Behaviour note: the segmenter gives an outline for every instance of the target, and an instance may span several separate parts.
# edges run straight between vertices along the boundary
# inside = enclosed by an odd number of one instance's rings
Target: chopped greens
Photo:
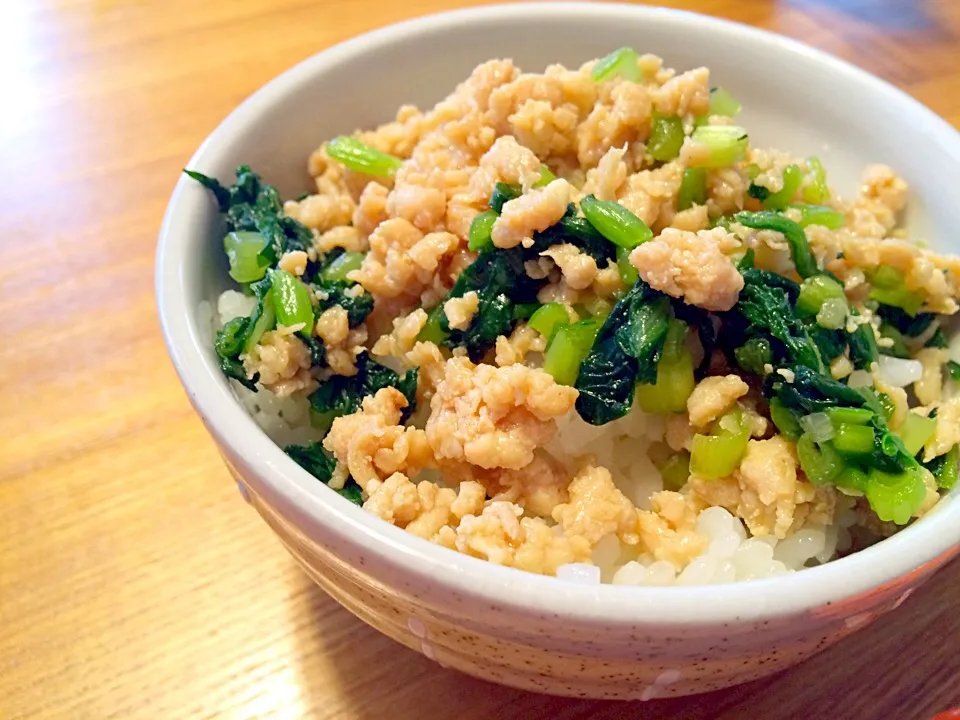
[[[491,235],[494,224],[498,216],[495,210],[491,209],[480,213],[472,220],[469,230],[468,249],[475,251],[488,250],[493,248],[493,243]]]
[[[620,298],[605,321],[589,354],[581,365],[575,386],[579,393],[576,403],[577,410],[583,419],[594,425],[602,425],[626,414],[631,408],[637,383],[656,383],[657,369],[670,322],[671,310],[669,300],[641,280],[634,287]]]
[[[684,170],[677,201],[677,210],[682,211],[688,209],[694,205],[703,205],[706,201],[706,171],[702,168],[689,168]]]
[[[336,465],[336,460],[323,448],[321,443],[317,442],[307,445],[291,445],[285,448],[284,452],[300,466],[323,483],[328,484],[332,478]],[[356,505],[362,505],[362,491],[360,487],[352,478],[348,478],[343,487],[335,491]]]
[[[740,113],[742,106],[731,93],[722,87],[713,87],[710,92],[710,102],[709,115],[716,115],[734,117]]]
[[[288,327],[301,325],[300,332],[308,337],[313,334],[314,316],[309,291],[306,285],[288,272],[279,269],[271,271],[270,276],[273,302],[278,323]]]
[[[266,241],[260,233],[247,231],[234,231],[226,234],[224,238],[224,250],[230,265],[229,274],[236,281],[240,283],[249,283],[262,279],[270,263],[260,255],[266,246]]]
[[[394,387],[401,391],[407,399],[408,405],[402,412],[402,421],[406,420],[415,410],[418,373],[417,369],[410,370],[402,376],[371,359],[368,353],[363,352],[356,358],[357,374],[351,377],[334,375],[309,396],[310,405],[315,417],[314,425],[321,426],[325,421],[327,426],[337,417],[350,414],[358,410],[364,397],[375,394],[378,390],[388,387]]]
[[[212,192],[218,203],[220,211],[224,214],[228,232],[255,232],[260,234],[266,244],[259,254],[267,267],[274,264],[285,252],[297,250],[303,251],[312,244],[312,236],[309,230],[299,222],[283,214],[278,192],[274,186],[263,183],[260,177],[247,166],[243,165],[236,170],[236,183],[226,188],[217,180],[195,171],[184,170],[185,174],[197,181]]]
[[[522,189],[520,185],[516,184],[509,184],[501,182],[497,182],[489,202],[489,206],[492,211],[498,215],[502,212],[503,205],[512,200],[519,198],[522,193]]]
[[[797,271],[801,278],[808,278],[820,272],[803,230],[797,223],[776,212],[763,211],[759,212],[741,212],[734,216],[735,221],[752,229],[776,231],[782,233],[790,248],[793,261]]]
[[[597,61],[592,70],[592,77],[595,82],[602,82],[613,79],[618,76],[633,82],[641,82],[642,78],[639,66],[639,57],[636,51],[628,47],[623,47]]]
[[[214,348],[219,360],[220,367],[226,376],[236,380],[255,393],[258,377],[248,378],[239,357],[241,353],[247,352],[259,341],[263,334],[274,327],[276,320],[270,280],[266,279],[251,285],[251,290],[258,299],[250,316],[234,318],[226,323],[217,333],[214,343]]]
[[[742,160],[746,154],[748,143],[748,136],[745,128],[729,125],[704,125],[695,129],[691,136],[692,140],[704,147],[705,152],[691,159],[690,166],[704,168],[719,168],[734,164]]]
[[[588,195],[581,200],[580,207],[587,220],[600,234],[612,243],[620,247],[631,249],[652,239],[653,233],[642,220],[625,207],[615,202],[598,200],[592,195]]]
[[[351,170],[374,176],[392,176],[402,165],[401,159],[379,151],[365,144],[355,137],[341,136],[330,141],[326,147],[327,155]]]
[[[667,162],[674,159],[678,156],[685,137],[682,119],[675,116],[665,116],[655,115],[652,124],[651,134],[647,144],[647,152],[655,160],[659,162]]]
[[[732,474],[739,464],[747,449],[750,433],[749,425],[741,409],[738,407],[730,411],[716,422],[712,434],[694,434],[691,448],[690,471],[697,476],[709,479],[721,478]]]

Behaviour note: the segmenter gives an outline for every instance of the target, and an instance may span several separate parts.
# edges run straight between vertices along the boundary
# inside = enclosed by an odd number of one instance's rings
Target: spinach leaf
[[[606,267],[609,261],[616,259],[616,246],[602,235],[584,218],[569,213],[564,218],[546,230],[535,234],[534,238],[536,253],[541,252],[551,246],[565,243],[573,245],[594,259],[601,269]]]
[[[521,196],[522,192],[522,187],[518,184],[509,184],[501,182],[497,182],[489,202],[489,207],[498,214],[502,213],[502,208],[505,203]]]
[[[749,196],[762,202],[768,198],[771,193],[768,188],[751,183],[748,189],[748,194]]]
[[[336,466],[336,461],[323,447],[321,443],[317,442],[305,446],[295,445],[288,446],[284,451],[287,455],[308,472],[325,484],[329,483]],[[342,489],[336,490],[336,492],[357,505],[362,505],[362,491],[360,487],[352,478],[348,478]]]
[[[631,409],[637,381],[648,384],[656,381],[657,369],[671,315],[670,302],[660,293],[653,290],[643,281],[639,282],[619,300],[605,321],[589,354],[582,364],[575,385],[579,392],[576,408],[581,417],[591,424],[601,425],[623,416]]]
[[[925,332],[936,318],[936,313],[921,313],[911,316],[900,308],[883,304],[879,304],[876,312],[883,320],[891,325],[904,335],[910,337],[916,337]]]
[[[465,330],[451,330],[445,314],[440,314],[440,327],[448,336],[444,342],[448,347],[465,347],[472,361],[478,362],[493,345],[499,335],[508,335],[517,321],[515,310],[516,306],[536,303],[536,295],[544,281],[530,279],[524,270],[525,248],[519,247],[505,250],[489,250],[481,253],[475,261],[461,272],[446,299],[458,298],[472,291],[478,293],[479,307]]]
[[[907,452],[899,436],[892,433],[887,425],[882,407],[871,393],[863,393],[827,376],[803,366],[796,366],[794,370],[793,382],[789,382],[778,373],[773,373],[767,376],[764,383],[764,394],[769,398],[777,398],[782,405],[801,416],[839,407],[870,409],[874,414],[869,423],[875,430],[873,451],[861,460],[865,465],[887,472],[896,473],[916,465],[916,461]]]
[[[354,295],[348,292],[356,283],[337,283],[317,287],[325,293],[327,297],[319,301],[317,308],[317,315],[335,305],[341,306],[347,313],[349,327],[354,328],[362,324],[373,310],[375,301],[372,295],[365,292],[358,295]]]
[[[418,370],[413,368],[401,377],[395,372],[371,359],[367,352],[363,352],[356,358],[357,374],[351,377],[335,375],[325,382],[308,397],[314,411],[332,418],[350,414],[359,410],[363,398],[385,387],[396,387],[407,398],[408,406],[403,410],[401,419],[403,423],[415,411]]]
[[[236,183],[226,188],[217,180],[195,171],[183,170],[186,174],[211,191],[217,201],[220,212],[224,214],[228,231],[258,231],[268,243],[260,255],[271,264],[275,263],[283,253],[294,250],[304,251],[311,244],[312,236],[310,230],[297,221],[283,214],[281,202],[276,188],[266,183],[245,164],[236,170]]]
[[[229,378],[235,379],[247,388],[256,392],[256,383],[259,379],[258,373],[252,378],[248,378],[239,357],[246,347],[258,341],[260,336],[268,329],[267,325],[272,324],[272,307],[268,307],[271,284],[269,278],[250,284],[250,289],[257,298],[257,302],[249,317],[239,317],[231,319],[215,334],[214,349],[218,357],[220,369]]]
[[[732,312],[740,314],[754,336],[768,337],[777,355],[792,365],[802,365],[820,372],[824,372],[824,365],[817,347],[811,339],[802,322],[797,318],[791,297],[793,288],[796,284],[772,273],[751,269],[743,272],[744,286],[737,304]]]

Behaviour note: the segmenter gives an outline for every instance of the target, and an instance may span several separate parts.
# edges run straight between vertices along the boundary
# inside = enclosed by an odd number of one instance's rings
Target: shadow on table
[[[297,632],[299,658],[291,660],[298,670],[302,700],[310,716],[404,720],[488,720],[492,718],[570,720],[638,718],[645,720],[735,720],[748,717],[766,720],[793,720],[800,717],[863,720],[882,717],[903,720],[924,720],[960,702],[960,663],[950,663],[956,648],[960,646],[960,617],[952,600],[960,575],[960,561],[942,571],[896,612],[788,672],[742,686],[693,697],[647,702],[596,701],[559,698],[501,687],[445,669],[378,633],[344,610],[302,575],[294,592],[303,593],[310,610],[303,615],[314,620]]]

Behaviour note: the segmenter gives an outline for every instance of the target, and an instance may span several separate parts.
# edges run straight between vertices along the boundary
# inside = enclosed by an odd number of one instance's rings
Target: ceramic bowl
[[[156,289],[166,343],[186,391],[244,494],[310,576],[343,606],[385,634],[445,665],[494,682],[550,693],[603,698],[647,698],[697,693],[757,678],[799,662],[892,609],[957,552],[960,535],[960,495],[955,491],[930,516],[870,549],[819,567],[771,579],[719,586],[651,588],[581,585],[501,567],[438,547],[374,518],[323,486],[284,455],[243,411],[217,367],[209,330],[199,308],[228,286],[216,209],[203,189],[181,178],[171,198],[158,245]],[[953,128],[903,93],[848,64],[796,42],[741,25],[687,13],[626,5],[540,3],[471,9],[417,19],[363,35],[318,54],[273,80],[234,111],[201,146],[188,166],[226,180],[240,163],[249,163],[289,196],[308,186],[306,158],[323,139],[390,120],[400,104],[433,105],[483,59],[511,56],[522,68],[540,71],[554,61],[572,66],[625,45],[661,55],[669,66],[682,69],[703,65],[745,105],[742,119],[756,144],[821,156],[840,190],[853,191],[861,168],[874,160],[892,164],[912,187],[908,226],[935,245],[956,241],[956,188],[960,186],[960,137]]]

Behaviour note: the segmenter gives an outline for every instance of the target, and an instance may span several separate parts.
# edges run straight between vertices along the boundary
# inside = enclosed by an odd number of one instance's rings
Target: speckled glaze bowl
[[[645,699],[702,692],[754,679],[793,665],[898,606],[912,591],[957,552],[960,535],[960,495],[955,491],[929,516],[894,537],[853,556],[788,576],[723,586],[654,588],[579,585],[500,567],[438,547],[380,521],[321,485],[282,453],[243,411],[217,367],[210,334],[197,308],[228,286],[215,207],[201,187],[182,178],[173,194],[162,229],[157,258],[157,296],[167,346],[185,388],[245,496],[308,573],[328,593],[369,624],[440,663],[486,679],[526,689],[578,696]],[[189,167],[226,179],[240,163],[250,163],[289,196],[307,186],[306,157],[324,139],[389,120],[400,104],[430,105],[451,90],[480,60],[511,56],[523,68],[539,70],[553,62],[575,65],[626,44],[659,55],[679,69],[704,65],[745,104],[742,120],[755,143],[821,156],[839,188],[852,191],[862,165],[881,159],[901,171],[913,188],[908,225],[915,234],[943,243],[957,222],[955,188],[960,187],[960,136],[938,117],[895,89],[849,65],[790,40],[742,26],[686,13],[624,5],[542,3],[482,8],[422,18],[367,34],[318,54],[269,83],[232,113],[198,150]]]

